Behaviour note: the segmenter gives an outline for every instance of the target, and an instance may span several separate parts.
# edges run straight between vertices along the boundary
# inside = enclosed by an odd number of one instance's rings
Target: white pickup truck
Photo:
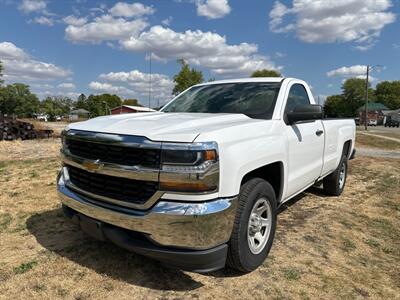
[[[308,85],[303,81],[292,78],[251,78],[247,79],[218,81],[193,86],[173,99],[160,112],[128,114],[100,117],[83,122],[71,124],[63,132],[61,153],[63,165],[57,180],[57,186],[65,215],[81,226],[82,230],[103,241],[110,241],[129,250],[158,260],[172,267],[199,272],[206,272],[222,268],[227,264],[240,271],[249,272],[261,265],[271,249],[276,228],[277,207],[311,186],[322,181],[324,190],[328,195],[339,196],[345,187],[348,159],[354,154],[355,124],[353,119],[324,119],[321,106],[316,105]]]

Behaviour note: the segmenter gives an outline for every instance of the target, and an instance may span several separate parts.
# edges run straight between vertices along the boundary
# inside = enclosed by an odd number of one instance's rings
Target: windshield
[[[215,84],[193,87],[179,96],[173,101],[161,110],[166,113],[173,112],[208,113],[225,113],[244,114],[252,118],[263,119],[270,119],[273,113],[275,104],[281,84],[277,83],[253,82],[237,83]]]

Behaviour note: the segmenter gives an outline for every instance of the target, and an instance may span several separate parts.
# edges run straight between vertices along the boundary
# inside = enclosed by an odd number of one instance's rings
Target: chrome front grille
[[[121,165],[130,166],[141,166],[151,168],[159,168],[160,164],[160,149],[150,149],[116,145],[112,144],[105,144],[94,142],[71,139],[66,138],[66,145],[71,154],[83,158],[93,160],[98,160],[105,162]]]
[[[143,204],[158,190],[158,182],[142,181],[116,177],[93,173],[71,166],[67,166],[70,181],[75,186],[84,191],[104,197],[106,197],[132,204]]]
[[[68,187],[97,201],[103,201],[132,208],[143,209],[150,208],[164,193],[159,191],[159,179],[161,148],[161,143],[153,142],[144,137],[110,134],[73,130],[62,133],[63,146],[61,153],[67,178],[65,183]]]

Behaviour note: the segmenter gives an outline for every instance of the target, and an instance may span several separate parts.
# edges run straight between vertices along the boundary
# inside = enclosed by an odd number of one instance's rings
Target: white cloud
[[[64,78],[72,74],[72,72],[56,65],[51,63],[48,63],[36,60],[20,48],[9,42],[0,42],[0,55],[4,68],[4,78],[8,81],[24,81],[47,80],[51,80],[60,78]]]
[[[197,0],[196,2],[197,10],[197,14],[200,16],[204,16],[210,19],[214,19],[221,18],[225,16],[230,13],[231,9],[227,0]]]
[[[76,86],[72,83],[61,83],[57,85],[58,88],[66,90],[75,90]]]
[[[46,1],[40,0],[23,0],[21,4],[18,7],[18,9],[25,13],[30,13],[34,12],[43,11],[45,10],[47,5]]]
[[[64,96],[76,99],[80,94],[75,91],[75,85],[71,83],[61,83],[57,85],[50,84],[46,83],[29,83],[29,85],[31,89],[38,97],[42,99],[49,96]]]
[[[170,16],[169,17],[161,21],[162,24],[166,26],[170,26],[173,20],[173,18],[174,17]]]
[[[101,92],[116,93],[124,97],[133,97],[138,99],[143,104],[148,104],[148,98],[150,74],[141,72],[137,70],[133,70],[128,72],[111,72],[99,75],[99,79],[103,82],[95,81],[91,82],[89,86],[93,91]],[[172,98],[171,96],[174,83],[168,76],[163,74],[153,73],[151,76],[151,88],[152,100],[151,106],[154,107],[164,103]]]
[[[111,47],[147,54],[151,53],[154,59],[162,61],[174,60],[182,58],[194,65],[208,68],[215,74],[226,77],[231,76],[249,76],[254,70],[263,68],[272,69],[279,69],[267,56],[258,54],[258,46],[252,43],[228,44],[225,37],[213,32],[204,32],[200,30],[188,30],[184,32],[177,32],[169,28],[157,25],[147,29],[148,24],[145,18],[128,19],[124,17],[117,17],[106,13],[88,21],[86,19],[79,22],[74,18],[68,17],[63,20],[69,24],[65,30],[65,37],[72,42],[86,42],[99,43],[104,42]],[[108,11],[117,15],[122,15],[122,11],[126,12],[125,16],[131,16],[135,15],[127,8],[140,7],[120,2]],[[169,18],[161,22],[168,25],[173,18]],[[150,7],[143,7],[142,12],[146,11],[151,14]],[[215,3],[210,1],[202,5]],[[136,16],[141,13],[135,12]]]
[[[371,43],[363,45],[359,45],[355,46],[355,50],[356,49],[360,51],[367,51],[372,48],[375,44],[374,42]]]
[[[115,86],[109,83],[102,83],[97,81],[94,81],[90,82],[89,87],[92,91],[99,93],[104,93],[117,94],[122,96],[127,97],[134,95],[134,91],[122,86]]]
[[[367,66],[365,65],[352,65],[354,66],[346,67],[346,66],[327,72],[327,76],[330,77],[352,77],[360,75],[365,75],[367,70]]]
[[[104,15],[95,18],[93,21],[82,25],[68,25],[65,31],[67,39],[74,42],[87,42],[98,43],[107,40],[119,40],[128,38],[137,35],[148,26],[147,22],[141,19],[129,21],[122,18],[115,18],[110,15]]]
[[[277,68],[267,57],[257,54],[258,48],[256,44],[243,43],[235,45],[227,45],[226,38],[216,33],[208,32],[203,32],[199,30],[194,31],[188,30],[182,33],[160,26],[152,26],[149,31],[143,32],[138,37],[131,37],[130,39],[121,41],[122,46],[128,50],[142,52],[153,53],[153,57],[163,60],[182,58],[193,64],[209,68],[213,73],[226,76],[237,75],[243,75],[247,76],[256,69],[264,68],[273,69]]]
[[[53,26],[54,24],[54,20],[51,18],[44,16],[38,16],[40,17],[35,17],[32,22],[35,23],[42,25],[49,26]]]
[[[328,0],[293,0],[293,6],[289,8],[280,2],[276,1],[270,13],[270,30],[278,33],[295,31],[300,40],[310,43],[356,42],[364,45],[358,50],[367,50],[368,45],[371,45],[385,26],[395,21],[396,17],[394,13],[388,11],[392,4],[390,0]],[[290,21],[285,24],[283,20],[284,17],[293,17]]]
[[[73,92],[66,92],[54,90],[50,89],[51,90],[37,90],[31,85],[33,92],[41,99],[43,99],[50,96],[51,97],[68,97],[72,99],[76,100],[80,94],[81,93]]]
[[[327,76],[330,77],[338,77],[345,78],[343,81],[347,80],[345,79],[351,78],[366,79],[367,66],[365,65],[354,65],[352,66],[346,67],[346,66],[327,72]],[[375,81],[378,79],[374,77],[372,77],[374,76],[369,75],[369,81]]]
[[[63,18],[63,20],[66,24],[76,26],[82,26],[87,22],[87,18],[79,18],[72,15],[66,16],[68,17]]]
[[[154,8],[150,6],[146,6],[141,3],[133,3],[131,4],[123,2],[117,2],[109,11],[113,16],[124,17],[140,17],[146,15],[150,15],[154,13],[155,9]]]
[[[275,57],[278,58],[283,58],[287,56],[287,54],[285,53],[279,52],[275,52]]]
[[[2,60],[8,60],[17,59],[24,60],[28,58],[28,55],[21,49],[15,46],[13,43],[9,42],[1,42],[0,45],[0,56]]]

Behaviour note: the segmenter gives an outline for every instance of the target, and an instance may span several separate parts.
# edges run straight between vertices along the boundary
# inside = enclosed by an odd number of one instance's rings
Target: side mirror
[[[321,105],[318,105],[309,104],[305,105],[301,105],[297,106],[293,109],[293,111],[287,113],[287,119],[290,125],[295,123],[299,121],[307,121],[321,119],[323,118],[323,109]]]

